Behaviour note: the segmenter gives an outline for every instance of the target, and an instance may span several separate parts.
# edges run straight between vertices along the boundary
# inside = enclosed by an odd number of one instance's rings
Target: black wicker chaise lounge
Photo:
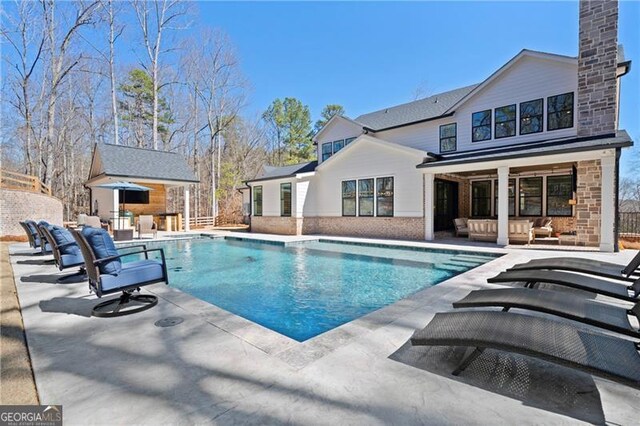
[[[573,294],[539,289],[533,290],[521,288],[509,288],[507,289],[491,289],[471,291],[465,298],[453,303],[453,308],[502,307],[504,311],[514,308],[547,313],[633,337],[640,338],[640,329],[633,326],[629,320],[629,316],[635,316],[640,322],[640,302],[629,309],[574,296]]]
[[[426,327],[415,332],[410,340],[412,345],[472,347],[476,349],[452,372],[457,376],[468,367],[485,349],[494,349],[515,353],[540,359],[603,377],[639,388],[640,384],[640,356],[638,343],[620,338],[577,328],[568,322],[563,322],[541,317],[498,311],[460,311],[456,312],[437,313]]]
[[[525,282],[525,287],[533,288],[536,284],[546,283],[568,287],[600,294],[611,297],[635,303],[639,301],[638,296],[640,293],[640,279],[636,279],[633,283],[618,283],[601,278],[562,271],[536,270],[509,270],[499,274],[496,276],[487,280],[490,283]]]
[[[563,270],[588,274],[627,281],[635,281],[640,273],[638,271],[640,264],[640,250],[627,265],[623,265],[583,258],[565,257],[535,259],[525,263],[515,265],[509,270]]]

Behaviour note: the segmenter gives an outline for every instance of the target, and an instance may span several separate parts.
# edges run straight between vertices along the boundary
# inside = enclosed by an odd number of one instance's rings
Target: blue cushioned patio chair
[[[24,223],[30,235],[30,245],[34,248],[39,248],[41,254],[47,254],[51,252],[51,246],[43,237],[40,232],[38,228],[38,223],[32,220],[25,220]],[[50,225],[45,221],[40,221],[39,224],[46,225]]]
[[[48,226],[38,225],[42,235],[50,243],[55,262],[60,271],[74,267],[80,267],[78,272],[58,278],[59,283],[72,278],[86,278],[86,272],[84,260],[80,248],[69,230],[63,227],[52,225]]]
[[[168,284],[168,277],[164,252],[162,248],[139,250],[120,254],[108,232],[103,229],[86,227],[81,231],[70,230],[82,252],[89,281],[90,290],[95,292],[98,297],[113,293],[122,292],[120,299],[113,299],[97,304],[92,311],[92,316],[103,317],[112,317],[130,314],[143,311],[157,305],[157,297],[152,295],[132,294],[143,286],[161,282]],[[126,263],[120,262],[123,256],[144,254],[143,260]],[[159,252],[161,261],[148,258],[148,252]]]
[[[24,230],[27,235],[29,244],[31,248],[38,248],[40,244],[39,239],[37,232],[34,234],[31,230],[29,226],[25,221],[18,222]],[[37,242],[36,238],[38,238]]]

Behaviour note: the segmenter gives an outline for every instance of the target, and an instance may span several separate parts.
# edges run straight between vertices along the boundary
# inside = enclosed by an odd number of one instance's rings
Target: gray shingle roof
[[[104,174],[108,176],[113,176],[135,178],[141,178],[187,182],[199,182],[186,160],[181,154],[119,145],[100,143],[96,145],[101,160]]]
[[[278,167],[274,166],[263,166],[263,172],[259,176],[246,182],[250,182],[288,177],[295,176],[296,174],[310,172],[314,171],[317,165],[317,161],[312,161],[303,163]]]
[[[353,120],[377,131],[384,129],[421,121],[438,117],[445,113],[448,109],[474,89],[478,84],[468,86],[430,96],[426,98],[377,111],[361,115]]]

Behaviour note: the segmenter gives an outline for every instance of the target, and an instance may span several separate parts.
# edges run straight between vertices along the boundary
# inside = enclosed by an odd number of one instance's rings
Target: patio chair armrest
[[[75,241],[70,241],[72,242],[68,242],[60,244],[57,245],[58,248],[66,247],[67,246],[77,244]]]
[[[116,249],[121,250],[132,248],[142,247],[142,250],[146,250],[146,244],[137,244],[135,245],[131,245],[119,247],[116,247]]]
[[[110,256],[100,259],[96,259],[92,264],[97,265],[104,262],[113,260],[117,259],[131,255],[145,253],[146,256],[148,252],[156,251],[160,251],[162,259],[164,265],[164,253],[163,248],[154,248],[142,250]]]

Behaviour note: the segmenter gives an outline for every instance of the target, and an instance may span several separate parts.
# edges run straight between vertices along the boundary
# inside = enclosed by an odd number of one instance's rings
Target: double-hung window
[[[500,107],[495,109],[495,139],[514,136],[516,135],[516,104]]]
[[[393,216],[394,204],[394,177],[383,177],[376,179],[376,190],[377,216],[385,216],[389,217]]]
[[[253,187],[253,200],[254,204],[253,215],[256,216],[262,216],[262,212],[263,202],[262,203],[263,187],[261,186],[257,186]]]
[[[332,149],[332,142],[327,142],[329,143],[323,143],[322,146],[322,161],[326,161],[329,157],[330,158],[333,152]]]
[[[569,205],[569,200],[573,198],[573,175],[565,175],[561,176],[547,176],[547,216],[571,216],[573,212],[571,203]]]
[[[281,216],[291,217],[292,187],[292,183],[282,183],[280,186],[280,204]]]
[[[541,132],[543,131],[543,99],[536,99],[538,100],[529,101],[520,103],[520,134],[523,135]]]
[[[491,180],[485,181],[475,181],[471,183],[472,199],[472,217],[487,217],[491,216]]]
[[[347,181],[342,181],[342,216],[356,216],[356,180],[351,180]]]
[[[451,124],[441,125],[439,129],[440,145],[440,152],[442,153],[456,151],[457,147],[457,127],[455,122]]]
[[[519,179],[520,216],[542,216],[542,204],[543,182],[543,177],[528,177]]]
[[[366,179],[358,180],[358,192],[359,216],[374,216],[374,194],[375,196],[374,179],[372,178],[370,179]]]
[[[573,109],[574,97],[573,92],[569,93],[553,96],[547,98],[547,131],[569,128],[573,127]]]
[[[483,111],[472,113],[472,142],[482,141],[491,139],[491,109]]]

